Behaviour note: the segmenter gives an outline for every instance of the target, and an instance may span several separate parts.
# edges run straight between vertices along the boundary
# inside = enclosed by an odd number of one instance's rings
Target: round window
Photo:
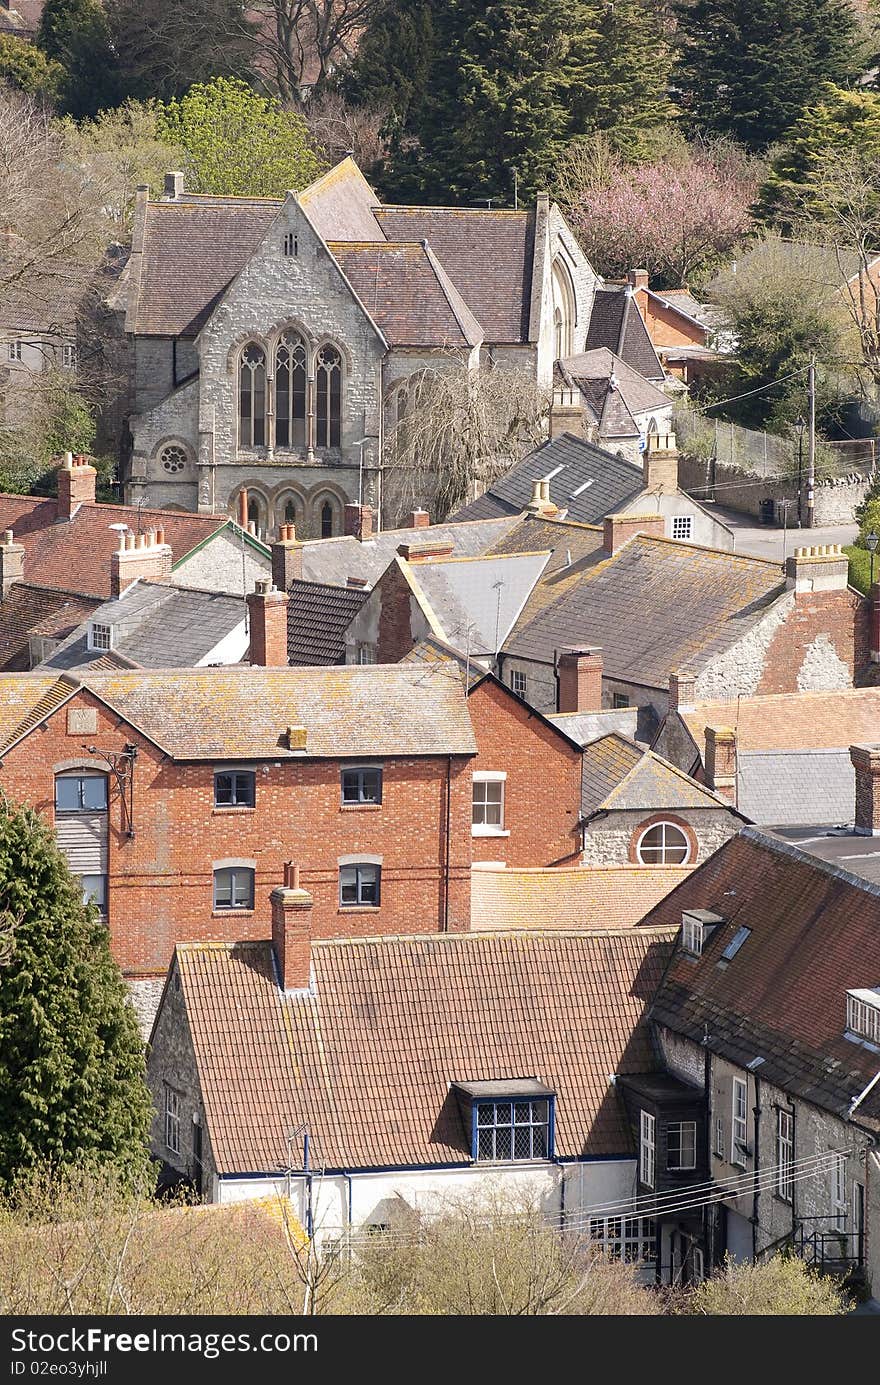
[[[166,471],[172,474],[179,473],[185,469],[187,462],[187,454],[183,447],[176,445],[169,445],[164,448],[160,455],[161,464]]]
[[[639,862],[649,865],[670,864],[682,865],[687,862],[690,850],[688,840],[684,832],[673,823],[661,822],[650,827],[638,838],[637,853]]]

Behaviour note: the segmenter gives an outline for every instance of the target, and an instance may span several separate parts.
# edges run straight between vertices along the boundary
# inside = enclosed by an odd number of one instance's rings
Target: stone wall
[[[690,848],[689,864],[700,864],[717,851],[742,825],[740,819],[722,809],[698,809],[659,811],[650,810],[610,812],[589,823],[586,828],[582,863],[587,866],[638,863],[637,844],[642,832],[659,821],[671,822],[681,828],[688,840]]]
[[[271,559],[228,529],[224,529],[172,570],[172,581],[181,585],[199,589],[244,596],[255,590],[256,579],[271,572]]]
[[[775,523],[782,525],[781,501],[788,500],[787,522],[789,529],[797,523],[797,484],[795,479],[782,481],[763,477],[736,467],[715,463],[713,470],[715,485],[714,490],[709,484],[709,465],[706,460],[682,455],[679,460],[679,475],[682,488],[691,492],[702,502],[711,497],[724,505],[761,519],[761,502],[770,497],[775,501]],[[843,475],[815,482],[815,525],[837,525],[853,523],[853,509],[862,500],[870,483],[870,474],[859,469]],[[802,490],[802,517],[806,522],[806,467],[804,467]]]
[[[197,1173],[194,1136],[198,1124],[202,1132],[203,1195],[209,1195],[216,1174],[192,1041],[176,966],[170,977],[160,1018],[148,1055],[147,1080],[153,1099],[154,1111],[149,1140],[151,1153],[170,1169],[182,1177],[194,1178]],[[180,1150],[176,1153],[165,1144],[165,1106],[166,1084],[174,1089],[179,1098]]]

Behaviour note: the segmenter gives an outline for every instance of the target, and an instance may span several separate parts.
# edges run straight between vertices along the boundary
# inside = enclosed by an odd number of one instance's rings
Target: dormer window
[[[880,987],[869,989],[854,989],[847,992],[847,1006],[846,1023],[847,1029],[851,1034],[872,1044],[880,1047]]]
[[[88,644],[89,650],[100,651],[110,651],[113,646],[111,625],[97,622],[90,622]]]
[[[682,922],[681,945],[685,954],[694,957],[700,957],[715,928],[724,921],[720,916],[705,910],[697,910],[682,912]]]
[[[528,1078],[454,1084],[470,1138],[472,1159],[477,1162],[531,1161],[553,1158],[555,1092],[537,1079]]]

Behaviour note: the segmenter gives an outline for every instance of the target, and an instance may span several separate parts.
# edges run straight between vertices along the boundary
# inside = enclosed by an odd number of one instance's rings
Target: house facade
[[[246,489],[249,518],[262,536],[292,522],[304,538],[340,534],[345,502],[371,503],[387,523],[394,499],[379,490],[387,434],[406,413],[410,384],[429,368],[473,370],[482,362],[515,366],[549,388],[555,358],[583,349],[597,278],[557,208],[544,193],[530,211],[384,207],[350,158],[301,193],[283,201],[195,196],[184,191],[182,174],[168,174],[163,201],[140,194],[126,279],[126,328],[133,350],[133,448],[126,485],[128,499],[201,511],[231,508]]]

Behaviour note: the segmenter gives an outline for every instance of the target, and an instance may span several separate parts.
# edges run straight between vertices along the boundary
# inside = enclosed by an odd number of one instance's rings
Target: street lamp
[[[799,416],[795,421],[795,426],[798,431],[798,460],[797,483],[797,519],[798,527],[802,527],[802,498],[801,494],[802,484],[802,459],[803,437],[806,424],[803,417]]]
[[[876,532],[872,530],[864,539],[870,555],[870,571],[869,588],[873,588],[874,578],[874,557],[880,538]]]

